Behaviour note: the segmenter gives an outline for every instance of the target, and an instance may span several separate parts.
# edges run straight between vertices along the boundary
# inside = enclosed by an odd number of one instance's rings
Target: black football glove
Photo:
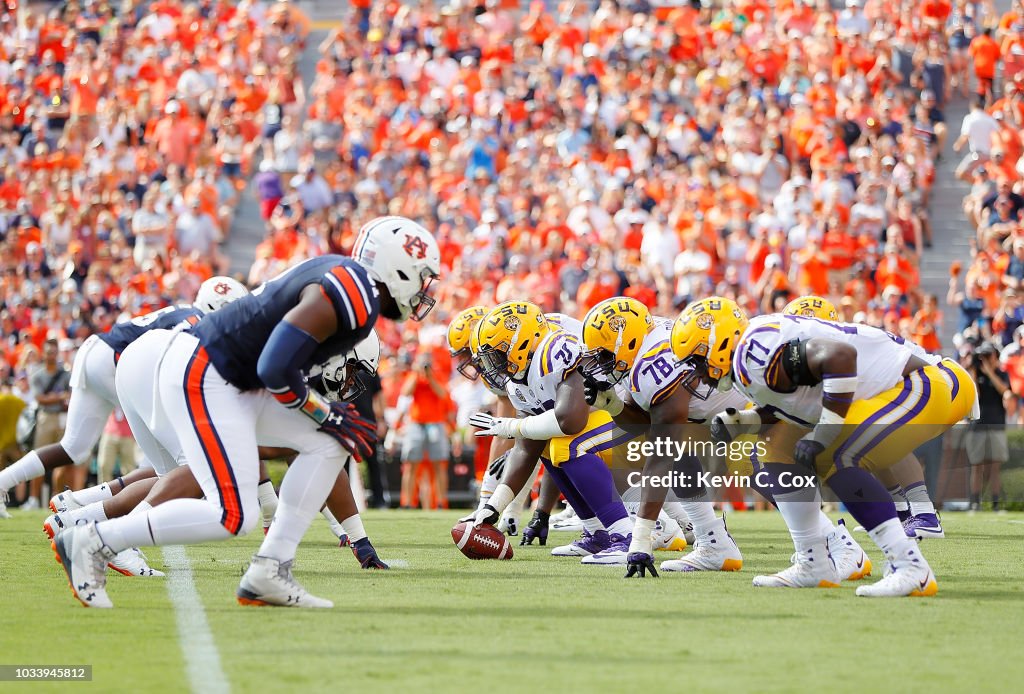
[[[825,449],[825,445],[813,439],[801,439],[796,443],[794,453],[794,459],[797,464],[813,471],[816,470],[816,458]]]
[[[330,414],[317,430],[327,434],[339,442],[341,446],[359,460],[372,454],[376,439],[376,424],[370,420],[361,416],[352,403],[332,402]]]
[[[545,546],[549,530],[549,513],[540,510],[536,510],[528,525],[524,530],[520,545],[531,545],[536,538],[540,546]]]
[[[651,577],[655,578],[659,577],[658,572],[655,566],[653,556],[643,552],[633,552],[628,554],[627,559],[627,572],[624,577],[627,578],[645,578],[648,571]]]
[[[374,548],[368,538],[364,538],[351,544],[351,548],[354,555],[359,562],[362,569],[371,569],[386,570],[391,568],[379,558]]]

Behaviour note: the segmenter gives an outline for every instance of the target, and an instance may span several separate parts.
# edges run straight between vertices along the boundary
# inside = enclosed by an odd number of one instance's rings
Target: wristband
[[[818,423],[813,429],[811,433],[808,437],[827,447],[839,436],[844,417],[824,406]]]
[[[600,409],[602,409],[611,416],[614,417],[620,414],[624,408],[624,402],[612,389],[598,397],[604,397],[605,401]]]
[[[635,519],[631,542],[629,548],[629,553],[639,552],[650,555],[653,553],[652,534],[657,522],[637,516]]]
[[[300,407],[300,411],[321,425],[327,420],[331,410],[330,404],[324,398],[311,389],[309,389],[305,400]]]
[[[517,421],[515,437],[543,441],[566,435],[559,426],[555,413],[553,409],[541,414],[523,418]]]
[[[491,506],[500,515],[511,503],[517,494],[506,484],[502,483],[496,488],[487,502],[487,505]]]

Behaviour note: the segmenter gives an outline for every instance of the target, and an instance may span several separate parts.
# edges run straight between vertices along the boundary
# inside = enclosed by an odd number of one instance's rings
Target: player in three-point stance
[[[239,586],[238,601],[244,604],[331,608],[332,602],[311,595],[292,577],[291,568],[299,541],[326,498],[349,455],[361,455],[372,447],[376,428],[345,403],[331,403],[309,388],[304,377],[310,366],[349,349],[368,336],[379,314],[394,320],[423,319],[435,302],[426,292],[440,270],[440,254],[434,237],[420,225],[400,217],[383,217],[368,222],[358,233],[352,257],[325,256],[305,261],[258,287],[251,295],[202,320],[189,332],[173,333],[164,348],[154,386],[161,414],[170,421],[188,464],[205,495],[205,500],[174,499],[147,511],[104,522],[70,528],[54,537],[54,548],[69,577],[76,597],[87,606],[110,607],[103,569],[106,558],[124,547],[192,543],[224,539],[247,532],[259,522],[256,486],[259,479],[257,431],[276,431],[285,445],[299,454],[283,481],[275,520]]]

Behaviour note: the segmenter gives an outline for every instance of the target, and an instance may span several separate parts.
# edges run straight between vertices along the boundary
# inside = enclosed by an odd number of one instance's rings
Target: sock
[[[906,499],[909,504],[909,510],[912,515],[929,514],[935,514],[935,507],[931,500],[926,486],[924,481],[920,481],[912,484],[905,488],[904,492]],[[899,510],[898,504],[896,509]]]
[[[838,470],[830,477],[828,483],[830,487],[843,503],[857,522],[867,530],[871,530],[887,520],[896,517],[895,505],[883,485],[870,473],[860,468],[852,467]]]
[[[639,512],[639,508],[641,503],[641,492],[640,488],[631,486],[623,493],[621,497],[624,505],[631,516],[635,516]]]
[[[691,522],[691,520],[683,507],[682,503],[678,501],[666,501],[663,506],[663,512],[676,522],[682,527]]]
[[[356,514],[346,519],[340,523],[341,527],[350,540],[353,544],[367,537],[360,515]]]
[[[148,502],[143,499],[129,514],[144,513],[152,509],[154,507]]]
[[[331,456],[300,455],[293,461],[281,484],[278,508],[267,534],[257,554],[280,561],[289,561],[294,559],[298,544],[316,515],[323,509],[329,493],[339,477],[344,461]]]
[[[93,503],[70,512],[67,517],[72,525],[82,523],[97,521],[104,521],[108,519],[102,502]]]
[[[993,511],[999,511],[1000,496],[996,494],[992,494],[992,507]]]
[[[612,525],[607,527],[609,534],[617,534],[625,537],[632,534],[634,522],[632,518],[629,515],[616,521]]]
[[[901,486],[897,485],[892,487],[887,487],[886,490],[890,495],[895,505],[897,512],[905,512],[909,511],[909,507],[908,500]]]
[[[264,528],[269,527],[273,519],[279,503],[276,492],[270,479],[265,479],[260,482],[257,489],[259,504]]]
[[[833,533],[837,532],[837,527],[832,522],[830,518],[819,508],[818,514],[819,516],[819,532],[823,538],[827,538]]]
[[[698,536],[706,535],[713,527],[718,519],[715,514],[714,506],[708,493],[705,489],[698,497],[678,502],[693,524],[694,534]]]
[[[74,498],[80,503],[84,505],[105,501],[107,499],[112,498],[113,494],[108,482],[98,485],[74,492]]]
[[[259,556],[267,557],[281,561],[287,561],[294,558],[295,550],[316,514],[315,508],[293,506],[282,499],[279,504],[277,513],[258,552]]]
[[[980,508],[981,496],[980,494],[971,494],[971,505],[976,508]]]
[[[816,490],[803,489],[783,494],[775,493],[775,500],[779,511],[785,521],[797,552],[802,552],[824,543],[824,538],[821,533],[821,519],[820,502],[815,499],[816,494],[809,493]]]
[[[321,514],[328,522],[332,531],[339,540],[342,537],[346,534],[342,525],[336,518],[330,510],[325,507],[321,510]]]
[[[620,495],[616,491],[610,470],[601,458],[592,454],[583,454],[564,463],[561,468],[577,491],[580,497],[584,499],[608,531],[629,534],[633,527]],[[625,524],[618,523],[625,519]],[[626,532],[620,532],[625,527]],[[620,530],[613,530],[614,526]]]
[[[588,533],[592,534],[605,529],[600,520],[595,517],[585,518],[580,517],[585,529]]]
[[[0,492],[6,492],[18,484],[43,476],[46,471],[36,451],[31,451],[19,460],[0,472]]]
[[[902,525],[897,518],[890,518],[867,531],[877,546],[888,556],[899,556],[907,550],[916,547],[916,541],[908,537]]]

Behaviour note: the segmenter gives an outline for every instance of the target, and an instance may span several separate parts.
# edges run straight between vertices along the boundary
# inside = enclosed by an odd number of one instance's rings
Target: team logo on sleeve
[[[424,259],[427,251],[427,245],[424,240],[416,236],[406,234],[403,248],[409,256],[418,259]]]

